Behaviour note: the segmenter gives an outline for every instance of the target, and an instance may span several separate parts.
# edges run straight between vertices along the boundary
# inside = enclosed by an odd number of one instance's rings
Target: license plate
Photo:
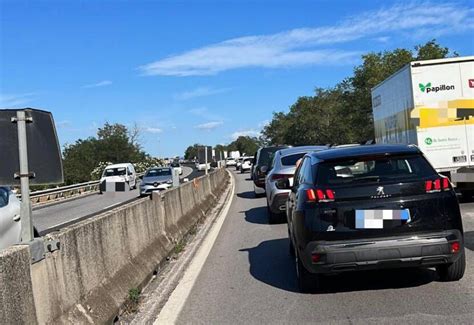
[[[410,211],[407,209],[403,209],[399,210],[355,210],[355,229],[380,229],[393,227],[395,225],[401,225],[406,223],[410,221]]]

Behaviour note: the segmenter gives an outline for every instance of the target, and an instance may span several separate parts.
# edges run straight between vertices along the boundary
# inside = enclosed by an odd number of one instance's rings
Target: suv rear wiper
[[[364,176],[366,177],[355,178],[354,177],[353,182],[357,182],[372,181],[380,182],[380,176]]]

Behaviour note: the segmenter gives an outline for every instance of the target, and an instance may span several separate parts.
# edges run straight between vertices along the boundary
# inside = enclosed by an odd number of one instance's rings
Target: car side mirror
[[[268,170],[268,166],[263,166],[261,167],[260,168],[260,172],[264,174],[266,174]]]

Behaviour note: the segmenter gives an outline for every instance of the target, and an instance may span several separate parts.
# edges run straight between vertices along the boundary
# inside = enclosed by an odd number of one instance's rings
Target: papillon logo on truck
[[[434,92],[436,93],[440,91],[454,90],[456,86],[452,85],[448,85],[444,84],[437,86],[433,86],[432,87],[431,82],[429,82],[425,84],[419,83],[419,87],[422,92],[431,93],[429,92]]]

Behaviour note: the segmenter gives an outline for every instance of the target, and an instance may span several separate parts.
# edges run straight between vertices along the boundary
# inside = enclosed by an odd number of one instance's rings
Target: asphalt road
[[[44,234],[51,230],[56,230],[62,227],[95,215],[105,210],[113,208],[131,200],[136,199],[139,195],[139,189],[121,193],[120,192],[114,193],[106,192],[101,195],[97,194],[90,195],[79,198],[61,202],[48,206],[36,208],[33,212],[33,222],[40,234]],[[194,168],[183,166],[183,173],[180,177],[181,179],[186,178],[193,179]]]
[[[463,218],[466,236],[467,271],[464,277],[460,282],[444,283],[438,281],[433,269],[411,269],[346,273],[326,278],[323,292],[316,294],[300,294],[297,289],[293,259],[289,257],[286,224],[268,225],[265,198],[254,198],[249,174],[234,174],[236,181],[236,193],[228,214],[214,245],[178,317],[178,324],[200,323],[207,324],[224,324],[247,323],[251,324],[296,323],[376,324],[409,322],[423,324],[427,322],[440,323],[472,324],[474,320],[474,203],[462,204]]]

